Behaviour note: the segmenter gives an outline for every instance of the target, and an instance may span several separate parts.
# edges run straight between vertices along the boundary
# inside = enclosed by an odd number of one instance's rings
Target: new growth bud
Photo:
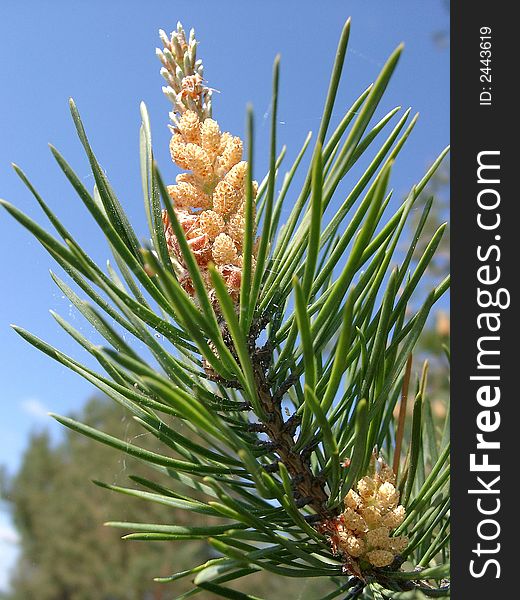
[[[172,32],[169,37],[163,30],[159,30],[159,36],[163,45],[163,50],[157,49],[156,53],[162,64],[161,74],[168,83],[169,87],[174,93],[164,92],[174,106],[173,114],[183,115],[187,110],[192,110],[202,119],[211,114],[211,89],[205,86],[202,78],[203,68],[202,61],[197,59],[197,43],[193,28],[190,32],[188,41],[186,41],[186,35],[181,23],[179,23],[176,31]]]
[[[210,90],[204,86],[202,78],[202,62],[196,58],[197,44],[193,30],[187,43],[183,26],[179,23],[177,29],[169,38],[160,30],[160,37],[165,49],[156,51],[162,65],[161,74],[169,85],[162,90],[173,103],[170,149],[172,161],[185,172],[176,176],[176,184],[167,187],[176,216],[182,227],[189,245],[195,257],[210,298],[214,298],[208,264],[213,262],[222,276],[234,301],[238,302],[242,277],[243,253],[243,240],[245,228],[246,186],[248,163],[242,160],[243,144],[241,139],[226,132],[222,133],[216,120],[211,118]],[[169,254],[179,274],[179,281],[188,294],[195,296],[194,288],[167,212],[163,210],[163,223]],[[255,219],[254,199],[259,185],[253,181],[252,215]],[[255,243],[251,263],[253,271],[256,264]]]
[[[399,503],[399,493],[395,487],[395,475],[390,467],[380,458],[373,457],[374,476],[366,476],[357,482],[356,489],[351,489],[344,499],[345,509],[342,514],[321,524],[320,529],[328,538],[332,547],[340,555],[344,557],[347,569],[353,558],[362,566],[379,568],[391,565],[397,555],[403,552],[408,543],[408,538],[404,536],[391,537],[391,532],[401,525],[405,517],[405,509]]]

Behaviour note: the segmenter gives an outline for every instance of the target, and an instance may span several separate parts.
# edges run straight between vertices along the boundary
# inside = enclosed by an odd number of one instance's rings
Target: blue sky
[[[150,112],[156,156],[167,180],[176,174],[168,158],[167,101],[162,95],[158,61],[155,56],[158,28],[173,29],[179,18],[187,28],[195,27],[209,85],[219,91],[214,97],[214,114],[222,128],[242,136],[246,102],[253,102],[256,116],[256,178],[261,178],[266,167],[271,69],[275,54],[282,53],[279,141],[287,144],[289,158],[296,154],[308,130],[317,131],[330,69],[339,33],[346,18],[352,15],[352,31],[343,79],[333,119],[338,120],[355,97],[371,82],[394,47],[403,40],[406,48],[379,114],[399,104],[421,113],[419,123],[398,162],[392,179],[397,198],[402,196],[449,141],[449,51],[434,44],[434,33],[448,29],[448,15],[441,0],[388,2],[380,0],[318,2],[314,0],[234,2],[230,0],[210,1],[82,1],[24,2],[3,0],[0,10],[0,82],[0,195],[44,223],[31,196],[9,166],[12,161],[20,165],[46,200],[96,259],[103,262],[109,255],[93,222],[62,176],[46,145],[52,141],[71,163],[89,188],[93,184],[68,112],[68,96],[75,97],[92,144],[137,231],[144,236],[145,220],[142,206],[138,156],[139,102],[144,99]],[[0,242],[3,259],[3,283],[0,298],[0,373],[2,384],[0,404],[0,460],[12,473],[19,463],[29,432],[47,426],[60,435],[46,412],[68,413],[80,407],[92,392],[90,385],[30,347],[9,328],[9,323],[17,323],[76,357],[87,359],[47,313],[52,308],[89,336],[92,331],[72,309],[48,276],[53,262],[35,240],[3,212],[0,216]],[[0,586],[16,549],[15,536],[5,511],[0,511]]]

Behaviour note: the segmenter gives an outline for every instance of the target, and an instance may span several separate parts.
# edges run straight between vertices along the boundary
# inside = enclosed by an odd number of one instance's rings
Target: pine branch
[[[18,326],[14,329],[33,346],[77,373],[122,406],[166,450],[153,452],[65,417],[55,417],[67,427],[146,462],[162,480],[132,479],[146,490],[101,484],[108,489],[210,518],[231,520],[232,526],[208,526],[206,536],[220,557],[164,580],[193,576],[195,586],[222,591],[221,583],[261,569],[291,577],[338,577],[338,589],[354,599],[369,589],[417,589],[435,596],[446,591],[449,532],[449,449],[435,428],[448,422],[435,423],[424,375],[415,398],[412,423],[407,419],[405,399],[411,374],[411,354],[425,327],[432,306],[450,286],[448,277],[424,295],[424,301],[411,316],[407,310],[441,241],[445,226],[438,226],[410,275],[410,265],[431,205],[427,202],[403,257],[398,244],[415,203],[447,153],[445,149],[396,210],[392,210],[390,183],[393,164],[417,122],[407,110],[381,144],[377,140],[399,109],[391,110],[374,125],[370,125],[403,49],[398,46],[373,84],[359,96],[330,135],[328,131],[351,28],[348,20],[341,35],[317,140],[300,190],[293,195],[291,186],[311,141],[309,134],[277,193],[284,152],[276,149],[279,57],[274,66],[269,171],[259,185],[253,178],[253,111],[248,109],[248,160],[242,160],[243,143],[211,118],[211,89],[205,85],[194,32],[187,37],[181,25],[169,36],[161,32],[164,49],[158,52],[168,86],[164,91],[173,104],[170,154],[181,171],[174,185],[165,185],[153,157],[150,125],[145,105],[141,105],[141,175],[151,245],[140,249],[134,232],[89,143],[76,106],[71,101],[71,112],[97,184],[92,195],[55,148],[52,154],[105,236],[117,269],[109,265],[106,272],[95,263],[53,213],[18,166],[15,170],[40,205],[61,241],[9,203],[1,201],[8,212],[30,231],[94,304],[90,304],[54,275],[54,282],[107,342],[107,347],[95,344],[59,315],[53,315],[61,327],[100,364],[102,375]],[[158,524],[127,524],[137,527],[129,539],[201,539],[200,528],[163,530]],[[374,148],[373,157],[327,224],[332,199],[344,177]],[[407,473],[402,502],[396,479],[397,470]],[[401,571],[404,558],[425,569],[409,573]],[[400,418],[396,424],[393,411],[403,390]],[[289,394],[294,409],[288,414],[284,401]],[[149,349],[151,359],[140,354],[141,347]],[[403,465],[401,454],[409,456],[409,465]],[[182,495],[171,482],[188,491]]]

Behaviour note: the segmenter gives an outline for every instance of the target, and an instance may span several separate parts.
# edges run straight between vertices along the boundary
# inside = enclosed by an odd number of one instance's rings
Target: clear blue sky
[[[109,256],[97,228],[63,178],[46,145],[50,141],[64,154],[90,188],[92,181],[68,112],[68,96],[75,97],[93,146],[139,234],[145,231],[138,158],[139,102],[145,100],[151,116],[156,156],[167,179],[173,179],[175,171],[168,158],[167,113],[170,107],[161,92],[162,81],[155,53],[158,27],[171,31],[179,18],[187,28],[195,27],[209,85],[221,92],[214,95],[214,114],[222,127],[242,136],[246,103],[252,101],[256,114],[256,176],[261,179],[265,166],[272,59],[279,51],[282,56],[279,140],[287,144],[289,157],[295,155],[308,130],[317,131],[330,68],[341,27],[347,16],[352,16],[352,31],[345,70],[334,118],[338,120],[354,98],[371,82],[391,51],[403,40],[406,48],[381,111],[400,105],[421,112],[421,119],[396,168],[392,185],[401,197],[449,141],[449,52],[434,43],[434,34],[448,30],[448,14],[442,0],[363,1],[269,0],[249,1],[102,1],[56,0],[49,2],[3,0],[0,9],[0,195],[45,223],[32,197],[10,168],[11,161],[21,165],[46,200],[97,259],[103,261]],[[30,235],[2,212],[0,216],[0,244],[3,260],[3,283],[0,298],[0,463],[16,470],[30,430],[50,426],[55,433],[60,429],[45,415],[47,410],[65,414],[81,406],[92,392],[90,385],[30,347],[9,328],[9,323],[19,324],[76,357],[86,358],[48,314],[51,307],[87,334],[92,333],[53,284],[48,273],[53,261]],[[0,513],[0,555],[7,546],[9,523]]]

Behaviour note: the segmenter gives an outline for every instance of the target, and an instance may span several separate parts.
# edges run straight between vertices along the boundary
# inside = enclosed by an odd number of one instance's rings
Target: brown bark
[[[326,506],[328,499],[323,480],[312,472],[310,461],[310,448],[296,449],[295,431],[299,422],[297,415],[293,415],[284,421],[282,410],[282,399],[297,379],[291,375],[274,391],[268,381],[268,371],[273,359],[273,350],[268,343],[259,349],[256,344],[258,337],[267,324],[268,318],[260,318],[253,322],[248,339],[249,353],[253,368],[257,393],[266,416],[266,420],[259,423],[250,423],[249,430],[253,432],[264,432],[270,439],[269,448],[286,467],[292,479],[294,500],[299,507],[310,506],[315,512],[320,521],[332,517]],[[236,381],[228,381],[218,376],[208,363],[204,361],[205,370],[208,376],[226,387],[240,389],[240,384]],[[224,322],[221,322],[223,340],[238,361],[231,335]],[[250,410],[251,406],[247,402],[240,406],[240,410]],[[272,472],[277,470],[275,465],[266,465],[266,469]]]
[[[324,488],[324,484],[312,472],[309,458],[303,457],[303,452],[295,449],[295,442],[290,421],[284,421],[281,408],[281,395],[273,395],[269,385],[266,380],[266,374],[263,366],[253,361],[253,365],[258,394],[263,407],[268,417],[264,424],[266,433],[275,445],[274,450],[286,467],[292,479],[297,498],[301,505],[310,505],[318,515],[325,518],[328,514],[326,507],[328,498]],[[274,396],[279,397],[275,401]]]

